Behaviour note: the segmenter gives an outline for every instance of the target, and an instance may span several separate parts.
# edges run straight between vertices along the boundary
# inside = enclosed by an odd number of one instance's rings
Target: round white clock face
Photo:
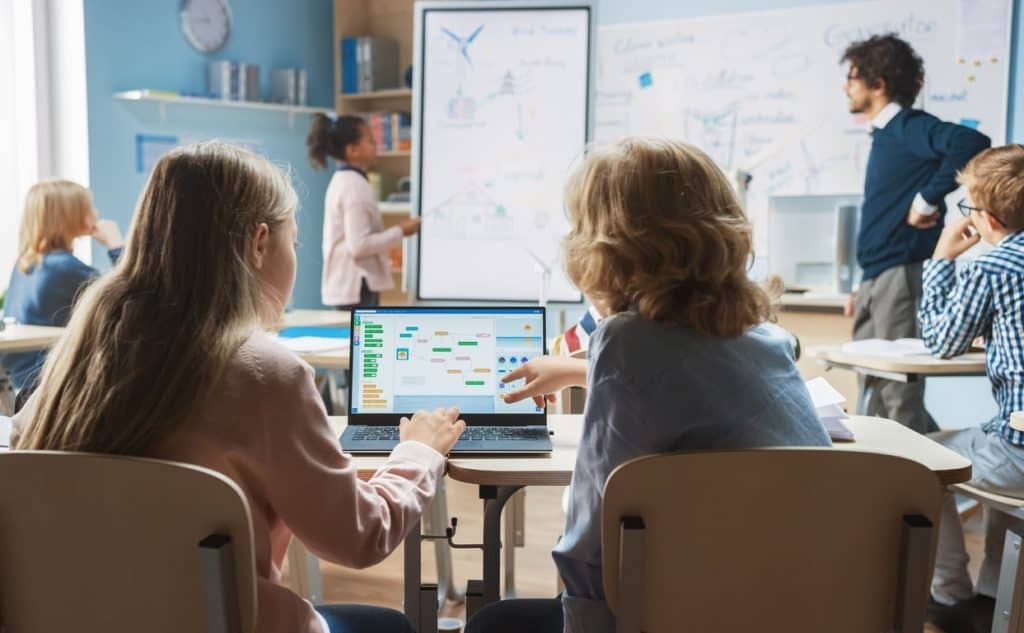
[[[224,46],[230,34],[231,19],[230,10],[226,0],[182,0],[180,11],[180,25],[183,33],[190,44],[197,50],[203,53],[210,53],[218,50]]]

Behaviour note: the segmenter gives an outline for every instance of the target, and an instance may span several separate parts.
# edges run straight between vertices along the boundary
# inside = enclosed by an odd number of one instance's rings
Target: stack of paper
[[[851,441],[855,438],[852,431],[843,421],[850,419],[840,405],[845,401],[845,397],[840,393],[823,377],[817,377],[805,383],[811,396],[812,403],[832,440]]]
[[[907,338],[893,340],[875,339],[868,339],[853,341],[843,344],[841,348],[841,352],[852,354],[894,357],[902,357],[924,355],[931,355],[929,351],[921,339]]]
[[[278,340],[287,348],[296,353],[313,353],[344,349],[349,348],[349,339],[343,338],[306,336],[292,338],[278,337]]]

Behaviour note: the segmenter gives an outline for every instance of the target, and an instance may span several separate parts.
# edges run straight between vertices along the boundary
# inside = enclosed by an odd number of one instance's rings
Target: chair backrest
[[[922,630],[943,493],[938,477],[923,465],[900,458],[876,454],[804,448],[668,454],[641,458],[620,465],[607,480],[603,504],[603,573],[606,596],[621,631],[764,631],[852,633]]]
[[[15,632],[73,631],[87,633],[214,631],[249,633],[255,629],[256,587],[252,526],[248,504],[240,488],[227,477],[206,468],[164,461],[93,454],[34,451],[0,453],[0,629]]]

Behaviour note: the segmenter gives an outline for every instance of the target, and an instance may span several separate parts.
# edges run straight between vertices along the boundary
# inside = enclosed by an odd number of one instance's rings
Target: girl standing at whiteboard
[[[402,239],[418,232],[421,220],[417,218],[406,219],[396,226],[384,230],[382,215],[366,174],[376,162],[376,144],[369,126],[358,116],[315,114],[307,140],[308,155],[314,167],[326,168],[328,156],[338,162],[338,167],[329,184],[325,199],[323,248],[322,303],[344,309],[359,305],[379,305],[379,292],[393,288],[388,249],[400,244]]]

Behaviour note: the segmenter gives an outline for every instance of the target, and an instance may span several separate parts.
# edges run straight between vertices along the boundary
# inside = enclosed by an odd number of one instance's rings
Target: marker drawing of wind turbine
[[[469,47],[484,28],[484,24],[480,24],[468,37],[461,37],[450,30],[446,28],[442,27],[443,32],[456,42],[459,52],[469,66],[472,67],[472,60],[469,54]]]

